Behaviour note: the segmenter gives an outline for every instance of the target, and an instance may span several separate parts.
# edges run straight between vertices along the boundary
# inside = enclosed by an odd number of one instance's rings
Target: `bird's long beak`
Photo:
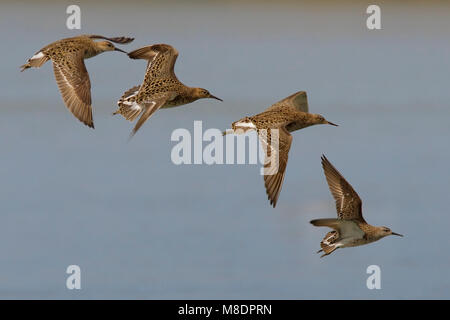
[[[223,101],[223,100],[215,96],[211,95],[208,97],[211,98],[221,101]]]
[[[127,52],[122,50],[118,48],[115,48],[114,51],[117,51],[122,52],[126,54],[129,54]]]
[[[329,121],[326,122],[330,125],[337,126],[338,126],[338,125]]]
[[[403,237],[403,235],[393,232],[390,234],[398,236]]]

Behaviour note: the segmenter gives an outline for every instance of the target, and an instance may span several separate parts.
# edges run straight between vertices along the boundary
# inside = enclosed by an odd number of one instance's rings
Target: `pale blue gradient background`
[[[118,53],[107,53],[86,61],[92,84],[95,130],[84,127],[64,107],[53,77],[51,65],[21,73],[18,67],[48,42],[81,33],[65,29],[67,1],[30,2],[0,4],[1,61],[0,172],[0,298],[132,298],[171,299],[218,298],[287,299],[318,298],[335,299],[450,298],[449,210],[450,66],[450,7],[438,2],[432,4],[413,2],[406,6],[378,2],[382,9],[382,31],[368,31],[365,26],[367,3],[322,4],[317,6],[291,2],[274,5],[254,1],[248,4],[198,2],[173,4],[136,2],[82,3],[82,33],[134,36],[137,40],[121,49],[130,50],[159,41],[173,45],[181,52],[175,69],[180,80],[189,85],[205,87],[225,101],[203,100],[187,106],[157,112],[129,144],[127,138],[133,124],[112,115],[117,99],[127,89],[143,81],[145,61],[133,61]],[[171,132],[177,128],[192,129],[194,120],[203,120],[203,128],[227,129],[233,120],[259,112],[276,101],[298,90],[307,90],[311,109],[341,126],[316,126],[295,133],[283,189],[276,210],[269,207],[258,166],[174,166],[170,160]],[[406,236],[402,238],[390,237],[368,246],[341,250],[322,260],[315,253],[326,230],[310,226],[310,219],[335,216],[334,204],[321,169],[320,156],[324,152],[361,195],[366,219],[374,225],[385,225]],[[76,264],[82,268],[82,291],[70,291],[65,288],[66,266]],[[382,269],[382,291],[366,289],[366,268],[375,263]]]

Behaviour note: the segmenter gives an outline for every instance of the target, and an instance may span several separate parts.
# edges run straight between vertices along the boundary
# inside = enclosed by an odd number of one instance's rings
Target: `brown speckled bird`
[[[279,196],[284,179],[288,159],[288,155],[291,145],[292,139],[291,132],[314,125],[323,124],[337,125],[328,121],[322,115],[309,113],[306,92],[300,91],[274,104],[263,112],[259,114],[241,119],[233,123],[231,131],[225,131],[224,135],[230,133],[243,133],[249,130],[256,130],[266,153],[265,169],[264,178],[267,195],[271,205],[275,207]],[[273,148],[271,138],[271,130],[278,129],[278,148]],[[269,169],[273,163],[277,163],[277,169],[275,173]]]
[[[201,88],[189,87],[180,82],[177,78],[174,71],[174,66],[178,55],[178,51],[170,45],[164,44],[155,44],[138,49],[129,53],[129,57],[133,59],[144,59],[148,61],[145,77],[143,83],[139,86],[134,87],[125,92],[118,102],[118,110],[112,114],[121,114],[126,119],[133,122],[140,114],[141,116],[131,133],[130,138],[134,135],[148,118],[152,116],[154,112],[161,108],[165,108],[174,107],[190,103],[202,98],[211,98],[223,101],[212,95],[205,89]]]
[[[320,219],[312,220],[311,223],[315,226],[326,226],[335,230],[328,232],[320,244],[322,249],[317,252],[325,252],[321,257],[328,255],[338,248],[351,247],[363,245],[376,241],[386,236],[391,235],[403,236],[400,234],[393,232],[387,227],[380,227],[369,225],[364,219],[362,213],[362,201],[352,187],[329,161],[325,156],[321,156],[323,168],[329,188],[336,202],[336,207],[338,218]]]
[[[87,126],[94,128],[91,103],[91,86],[88,72],[83,61],[106,51],[115,51],[126,52],[115,47],[110,41],[121,44],[125,44],[134,40],[134,38],[118,37],[112,38],[108,38],[98,35],[82,35],[76,37],[61,39],[46,46],[40,50],[23,65],[21,67],[21,72],[32,67],[39,68],[47,61],[52,59],[55,78],[65,104],[72,114]],[[103,39],[106,41],[93,41],[96,39]]]

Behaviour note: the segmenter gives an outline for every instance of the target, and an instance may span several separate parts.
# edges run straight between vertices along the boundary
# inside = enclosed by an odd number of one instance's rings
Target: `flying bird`
[[[292,139],[291,132],[314,125],[322,124],[337,125],[326,120],[322,115],[309,113],[309,109],[307,99],[307,95],[305,91],[300,91],[274,104],[260,114],[243,118],[237,121],[232,123],[232,130],[225,131],[223,134],[236,133],[244,133],[249,130],[256,130],[259,138],[262,143],[266,159],[265,163],[264,180],[267,195],[271,205],[276,206],[284,179],[288,159],[288,155],[291,145]],[[272,134],[274,129],[278,129],[278,143],[272,141]],[[277,166],[272,165],[277,162]]]
[[[327,158],[323,155],[321,159],[324,172],[330,190],[336,202],[336,209],[338,218],[315,219],[309,222],[315,226],[325,226],[333,229],[333,231],[328,232],[321,242],[321,249],[318,253],[324,251],[323,257],[330,254],[338,248],[352,247],[364,245],[379,240],[384,237],[390,235],[403,236],[403,235],[393,232],[387,227],[372,226],[365,221],[362,214],[362,202],[360,198],[349,183],[344,178],[333,165],[329,162]]]
[[[94,128],[91,101],[91,86],[88,72],[85,65],[84,60],[95,56],[106,51],[115,51],[126,52],[115,47],[111,42],[122,44],[130,43],[135,38],[119,37],[109,38],[98,35],[81,35],[75,37],[62,39],[45,46],[29,59],[26,64],[21,66],[21,71],[34,67],[39,69],[47,60],[52,60],[55,78],[63,99],[66,106],[75,117],[89,127]],[[103,39],[103,41],[93,41],[97,39]]]
[[[190,103],[203,98],[212,98],[222,101],[203,88],[189,87],[180,82],[176,76],[174,70],[174,66],[179,52],[172,46],[165,44],[155,44],[138,49],[133,51],[128,54],[131,59],[143,59],[148,61],[146,72],[143,83],[126,91],[118,101],[118,110],[112,114],[121,114],[126,120],[133,121],[140,116],[140,117],[131,133],[130,139],[139,129],[155,112],[161,108],[167,108],[179,106]]]

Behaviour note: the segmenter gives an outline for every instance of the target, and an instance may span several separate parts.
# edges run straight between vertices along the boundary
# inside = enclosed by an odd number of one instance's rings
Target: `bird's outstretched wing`
[[[139,114],[142,114],[131,133],[130,138],[132,138],[142,125],[160,108],[169,100],[171,100],[176,93],[170,92],[165,92],[155,96],[151,100],[147,100],[139,104],[134,103],[134,108],[140,108]]]
[[[178,56],[178,51],[170,45],[164,44],[156,44],[149,46],[143,47],[133,51],[128,54],[130,58],[135,59],[143,59],[148,60],[148,63],[144,83],[151,83],[153,79],[160,78],[176,78],[174,71],[174,67],[176,60]]]
[[[365,221],[362,215],[362,202],[360,198],[353,188],[338,171],[328,160],[324,155],[321,157],[324,173],[330,190],[336,202],[336,207],[338,218],[345,220],[351,220],[356,219],[365,222]]]
[[[126,44],[131,42],[135,39],[134,38],[128,37],[114,37],[110,38],[99,35],[88,35],[89,38],[94,39],[102,39],[109,40],[109,41],[121,44]]]
[[[269,107],[267,110],[275,110],[279,108],[285,108],[287,107],[294,108],[298,111],[308,113],[309,111],[308,103],[307,99],[307,95],[305,91],[299,91],[283,99]]]
[[[56,81],[65,104],[72,114],[87,126],[94,128],[91,103],[91,94],[90,90],[91,86],[89,76],[85,66],[81,50],[73,53],[68,53],[53,60],[53,67]]]
[[[263,145],[266,154],[266,158],[264,168],[264,181],[267,195],[271,205],[276,206],[283,183],[288,159],[288,155],[292,141],[292,137],[283,125],[282,127],[278,128],[278,134],[275,134],[275,131],[271,130],[264,132],[259,131],[259,137]],[[278,135],[278,143],[276,140],[276,135]]]

